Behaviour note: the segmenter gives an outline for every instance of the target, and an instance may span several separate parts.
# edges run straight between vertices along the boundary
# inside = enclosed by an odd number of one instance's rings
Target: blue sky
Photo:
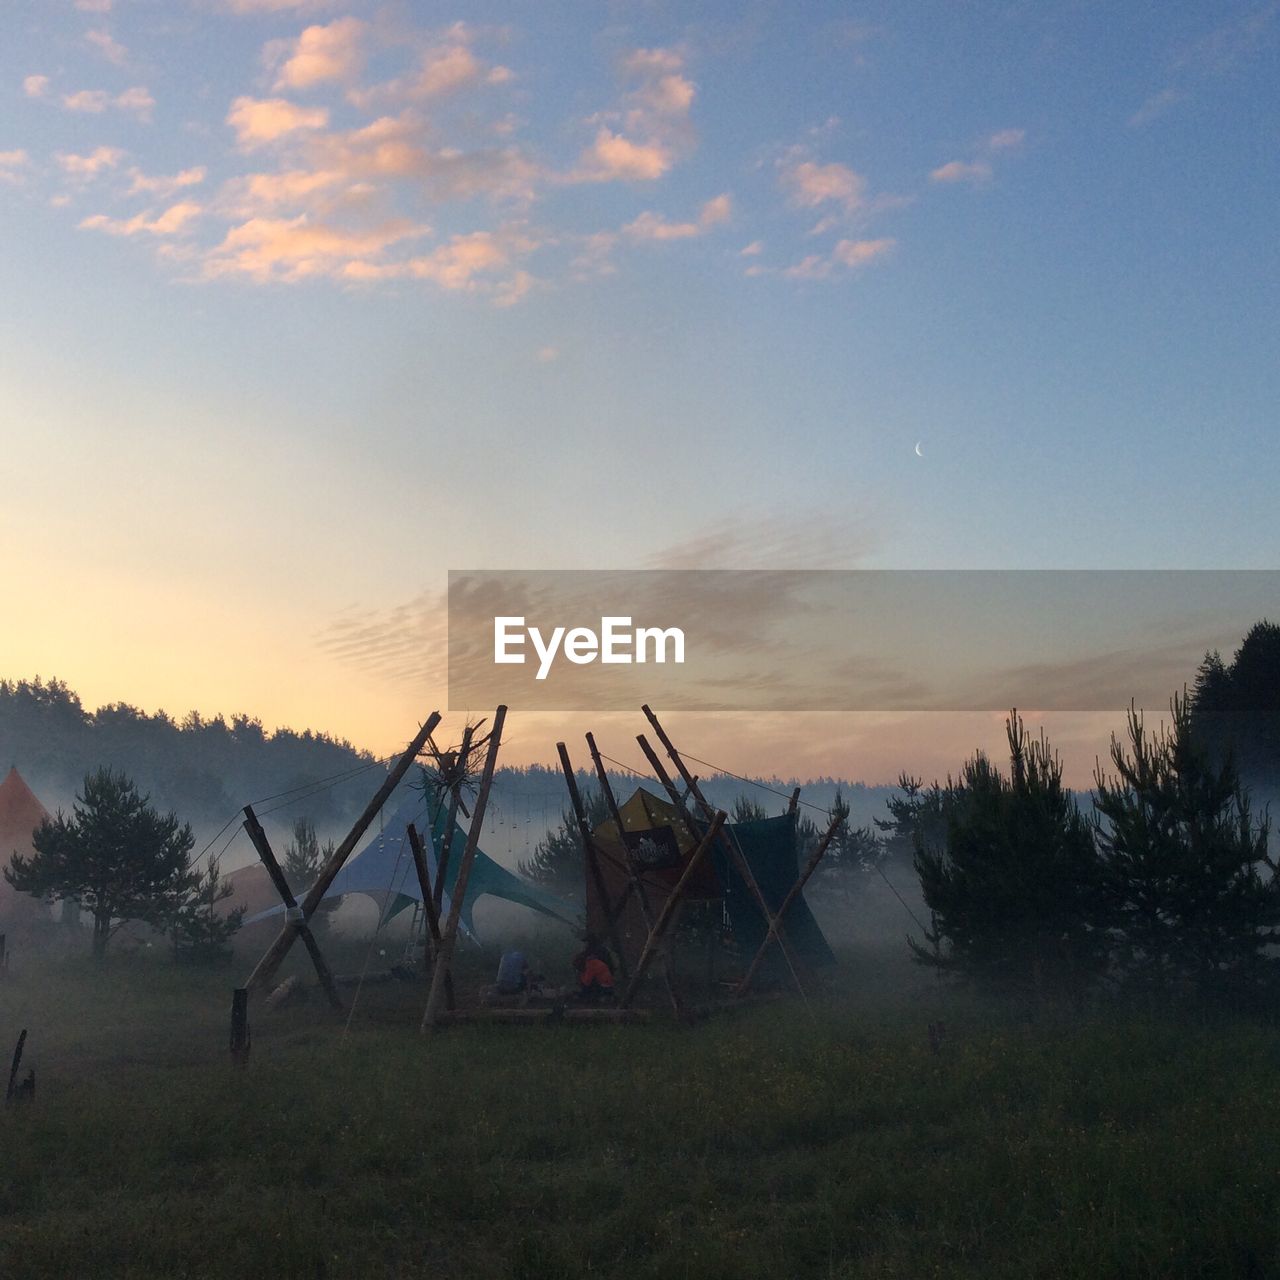
[[[271,719],[327,724],[378,746],[432,690],[430,670],[405,654],[428,644],[447,567],[615,567],[656,564],[941,567],[1273,567],[1277,556],[1277,177],[1280,4],[396,4],[226,0],[16,0],[0,52],[0,216],[9,248],[0,261],[0,422],[10,474],[0,531],[23,556],[5,569],[12,590],[54,590],[50,604],[9,629],[7,674],[60,673],[95,698],[259,711]],[[408,639],[338,651],[325,638],[354,616]]]

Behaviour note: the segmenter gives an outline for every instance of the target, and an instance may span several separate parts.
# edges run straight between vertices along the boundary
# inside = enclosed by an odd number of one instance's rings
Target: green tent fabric
[[[777,910],[799,876],[796,843],[796,814],[731,824],[728,829],[738,845],[771,910]],[[725,902],[735,938],[745,957],[752,957],[766,936],[767,926],[757,902],[728,855],[717,845],[713,851],[716,872],[725,888]],[[788,943],[798,956],[813,967],[835,965],[835,957],[802,894],[794,900],[783,923]],[[785,961],[776,943],[767,950],[762,970],[768,977],[781,977],[785,972]]]

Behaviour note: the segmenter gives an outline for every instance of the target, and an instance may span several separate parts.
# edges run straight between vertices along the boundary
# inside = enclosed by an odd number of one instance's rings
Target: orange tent
[[[0,869],[7,867],[14,851],[28,857],[33,851],[32,836],[36,828],[50,815],[14,766],[0,785]],[[0,876],[0,922],[30,919],[44,911],[42,905],[30,896],[17,891]]]

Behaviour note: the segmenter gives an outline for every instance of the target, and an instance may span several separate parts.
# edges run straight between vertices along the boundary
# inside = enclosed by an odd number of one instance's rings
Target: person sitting
[[[612,957],[606,948],[594,937],[588,936],[585,945],[571,960],[578,977],[577,999],[589,1003],[601,1003],[610,1002],[615,998]]]
[[[512,949],[503,953],[500,960],[495,987],[498,994],[505,995],[515,995],[528,991],[530,984],[530,968],[525,954],[519,950]]]

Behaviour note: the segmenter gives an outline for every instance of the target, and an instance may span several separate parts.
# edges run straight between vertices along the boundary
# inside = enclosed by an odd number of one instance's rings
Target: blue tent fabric
[[[363,893],[375,899],[381,907],[383,923],[422,898],[407,835],[408,824],[414,823],[425,837],[428,868],[434,884],[448,816],[445,805],[431,805],[426,795],[419,792],[403,803],[359,852],[346,861],[324,896],[325,901],[351,893]],[[578,924],[578,912],[570,903],[517,876],[477,849],[460,914],[460,926],[474,938],[473,908],[480,897],[488,894],[514,902],[573,926]],[[445,880],[443,911],[449,912],[467,836],[455,822]],[[252,916],[245,924],[284,912],[283,904]]]

